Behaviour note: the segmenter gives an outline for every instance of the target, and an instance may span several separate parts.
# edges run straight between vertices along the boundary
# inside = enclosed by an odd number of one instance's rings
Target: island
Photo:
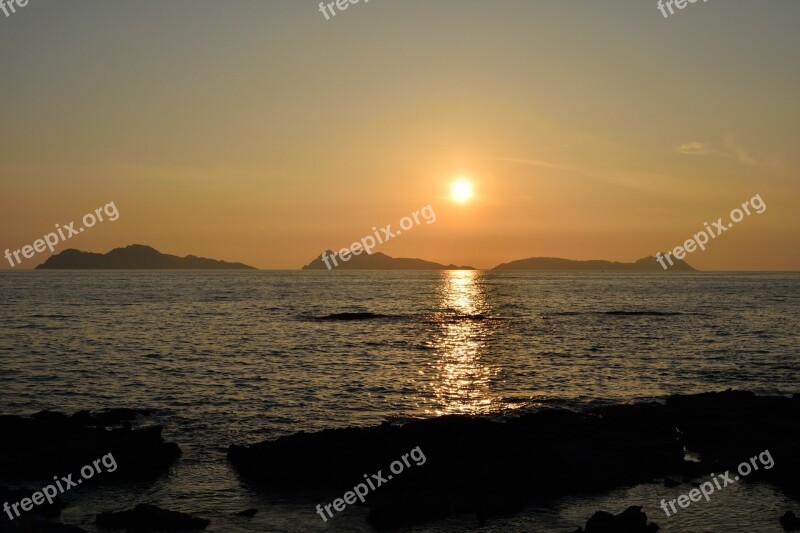
[[[342,261],[340,255],[328,250],[301,268],[305,270],[476,270],[470,266],[446,265],[421,259],[407,258],[394,258],[380,252],[370,254],[348,255],[348,261]],[[490,270],[497,271],[551,271],[622,272],[665,272],[654,256],[643,258],[633,263],[614,262],[605,260],[573,260],[560,258],[538,257],[517,260],[501,264]],[[696,270],[685,262],[672,257],[673,264],[666,272],[696,272]]]
[[[501,271],[618,271],[641,272],[695,272],[696,270],[684,261],[671,257],[674,265],[665,270],[657,261],[655,257],[649,256],[632,263],[625,263],[602,260],[575,260],[545,257],[537,257],[512,261],[498,265],[492,270]]]
[[[307,265],[303,266],[302,270],[475,270],[474,267],[466,266],[446,265],[416,258],[393,258],[380,252],[371,254],[349,255],[347,261],[342,261],[338,253],[334,259],[332,250],[328,250]],[[328,266],[323,262],[323,257],[327,258]]]
[[[109,270],[113,269],[144,270],[212,269],[223,270],[255,270],[255,268],[241,263],[233,263],[190,255],[182,257],[162,253],[149,246],[143,245],[130,245],[123,248],[116,248],[105,254],[80,251],[76,249],[69,249],[52,256],[43,263],[37,266],[36,269],[78,269]]]

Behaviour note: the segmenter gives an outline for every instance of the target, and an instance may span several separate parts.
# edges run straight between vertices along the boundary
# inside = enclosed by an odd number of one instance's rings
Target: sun
[[[473,196],[473,187],[471,182],[464,178],[460,178],[451,185],[451,196],[454,201],[461,203],[467,203]]]

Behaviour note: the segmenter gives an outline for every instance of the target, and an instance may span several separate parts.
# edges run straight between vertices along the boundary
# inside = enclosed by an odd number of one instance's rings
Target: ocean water
[[[119,488],[85,485],[69,494],[71,502],[61,520],[91,530],[97,512],[148,502],[212,519],[209,531],[369,531],[363,520],[365,509],[355,509],[323,524],[313,506],[332,499],[324,495],[313,501],[306,495],[264,495],[245,487],[224,458],[228,445],[252,443],[290,433],[457,413],[504,417],[551,404],[580,410],[598,404],[662,398],[670,394],[742,389],[764,394],[800,393],[800,274],[499,273],[479,271],[415,272],[206,272],[85,272],[0,272],[0,413],[29,414],[42,409],[69,411],[114,407],[151,408],[156,412],[147,422],[163,423],[166,438],[180,445],[185,453],[169,475],[153,483]],[[771,485],[740,484],[667,520],[657,503],[682,491],[653,484],[626,488],[602,496],[564,498],[479,528],[473,517],[457,517],[414,529],[420,531],[573,531],[598,509],[619,512],[629,505],[641,505],[665,532],[781,531],[776,517],[799,506]],[[329,314],[354,312],[378,315],[368,320],[320,320]],[[231,516],[251,506],[261,509],[253,520]]]

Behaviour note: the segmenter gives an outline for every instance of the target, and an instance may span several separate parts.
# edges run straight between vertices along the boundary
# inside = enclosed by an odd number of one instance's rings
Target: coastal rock
[[[388,315],[379,314],[367,312],[346,312],[342,313],[335,313],[317,317],[317,320],[326,321],[343,321],[366,320],[385,318],[388,318]]]
[[[417,446],[425,455],[424,464],[413,464],[366,498],[371,510],[368,521],[375,527],[388,528],[422,522],[459,513],[473,512],[480,520],[517,511],[526,500],[569,493],[574,490],[608,489],[627,483],[645,482],[679,466],[684,455],[673,426],[641,423],[637,425],[559,410],[549,410],[527,415],[502,423],[475,417],[454,415],[412,422],[402,426],[386,424],[377,427],[328,430],[311,434],[301,433],[249,446],[231,446],[228,457],[244,477],[267,489],[346,489],[363,473],[388,472],[390,463]]]
[[[181,453],[177,444],[165,442],[161,434],[161,426],[152,426],[135,429],[128,427],[110,427],[135,418],[134,413],[126,410],[115,410],[94,414],[83,411],[70,417],[62,413],[45,411],[28,417],[12,416],[0,416],[0,477],[7,482],[36,479],[50,480],[56,475],[77,474],[82,467],[111,453],[118,467],[114,472],[104,472],[96,477],[99,482],[117,479],[152,479],[166,472]]]
[[[608,490],[621,486],[647,482],[670,475],[691,478],[706,476],[724,466],[729,469],[769,448],[777,466],[755,472],[747,480],[766,479],[790,488],[800,477],[800,467],[794,453],[800,446],[800,402],[797,397],[758,397],[751,393],[727,392],[670,397],[666,402],[599,407],[586,414],[550,408],[501,422],[479,417],[451,415],[399,425],[387,424],[365,428],[347,428],[295,434],[248,446],[231,446],[227,456],[241,476],[257,487],[275,491],[348,491],[363,473],[388,472],[390,464],[418,445],[427,458],[423,465],[413,465],[366,497],[370,524],[381,529],[416,524],[461,513],[474,513],[479,521],[514,512],[530,501],[542,501],[563,495]],[[642,525],[636,508],[618,519],[626,523]],[[684,447],[700,455],[702,462],[684,461]]]
[[[74,422],[79,423],[85,426],[102,426],[127,425],[134,421],[141,416],[146,416],[152,414],[153,410],[138,410],[126,408],[112,408],[93,412],[86,410],[78,411],[70,417]]]
[[[60,497],[57,496],[53,498],[53,504],[45,503],[41,505],[36,505],[29,511],[23,512],[19,518],[15,516],[15,520],[27,516],[34,515],[49,518],[54,518],[60,516],[62,509],[67,506]],[[35,490],[27,488],[21,488],[13,489],[0,485],[0,502],[7,502],[10,504],[16,502],[20,502],[25,498],[31,498]],[[0,515],[0,523],[6,516]]]
[[[33,516],[28,516],[15,519],[13,522],[6,520],[0,519],[0,533],[88,533],[83,529],[76,526],[60,523],[47,521],[39,517]]]
[[[654,523],[648,523],[646,514],[641,511],[642,506],[632,506],[616,516],[607,512],[601,511],[596,512],[588,521],[584,530],[579,528],[576,533],[653,533],[659,530],[659,526]]]
[[[728,390],[720,393],[707,393],[688,396],[673,396],[668,399],[664,408],[664,416],[672,420],[682,433],[686,448],[700,454],[703,463],[694,465],[703,469],[703,475],[728,469],[735,470],[739,464],[768,450],[774,462],[774,467],[767,469],[761,465],[746,476],[747,481],[762,480],[769,481],[792,493],[800,493],[800,456],[796,453],[800,446],[800,398],[757,396],[753,393]]]
[[[790,531],[800,530],[800,518],[797,517],[793,511],[787,511],[780,519],[781,524],[785,530]]]
[[[156,506],[148,504],[139,504],[132,510],[116,512],[104,512],[97,516],[96,523],[100,528],[109,529],[127,529],[129,533],[139,532],[143,533],[161,531],[179,531],[204,529],[210,524],[209,520],[193,517],[188,514],[162,509]]]
[[[7,519],[5,514],[0,514],[0,533],[86,533],[83,529],[73,526],[55,522],[51,522],[47,520],[59,517],[62,509],[67,506],[60,497],[56,496],[51,504],[34,505],[30,511],[20,511],[20,516],[15,515],[13,521]],[[6,502],[10,504],[21,501],[25,498],[30,498],[35,491],[27,488],[21,488],[13,489],[0,485],[0,502]]]

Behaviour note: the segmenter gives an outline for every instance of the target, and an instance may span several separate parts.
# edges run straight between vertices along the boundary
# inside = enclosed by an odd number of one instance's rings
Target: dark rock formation
[[[38,269],[93,269],[97,270],[114,269],[127,269],[131,270],[148,269],[227,269],[253,269],[253,267],[239,263],[232,263],[190,255],[182,258],[174,255],[163,254],[149,246],[139,245],[131,245],[124,248],[116,248],[105,254],[84,252],[74,249],[68,249],[51,257],[35,268]]]
[[[632,506],[616,516],[603,511],[596,512],[588,521],[584,530],[579,528],[576,533],[653,533],[659,530],[659,525],[652,523],[648,524],[646,513],[641,512],[642,506]]]
[[[156,506],[147,504],[139,504],[132,510],[116,512],[104,512],[97,516],[96,523],[100,528],[109,529],[126,529],[129,533],[142,532],[140,533],[168,531],[203,530],[210,524],[209,520],[193,517],[187,514],[168,510],[164,510]]]
[[[7,518],[7,514],[0,512],[0,533],[85,533],[84,529],[46,520],[59,517],[62,510],[66,505],[60,497],[54,496],[52,505],[46,502],[41,505],[34,505],[30,511],[25,511],[17,507],[21,515],[17,516],[12,508],[11,512],[14,516],[13,522]],[[5,502],[11,505],[21,501],[25,498],[31,498],[36,490],[25,488],[13,489],[0,485],[0,502]]]
[[[666,418],[676,424],[683,433],[683,441],[687,449],[700,454],[704,475],[727,470],[734,472],[740,463],[745,462],[767,450],[774,461],[774,467],[766,469],[759,463],[760,468],[747,475],[746,480],[767,480],[794,494],[800,494],[800,456],[796,453],[800,446],[800,397],[796,395],[792,398],[778,397],[759,397],[752,393],[729,390],[725,392],[669,397],[663,410]]]
[[[152,414],[153,410],[137,410],[125,408],[113,408],[104,410],[92,412],[85,410],[79,411],[72,415],[71,420],[86,426],[105,426],[128,425],[140,416],[144,416]],[[33,417],[41,419],[48,416],[56,418],[61,415],[48,412],[43,412],[33,415]]]
[[[388,318],[388,315],[377,314],[366,312],[347,312],[343,313],[336,313],[317,317],[317,320],[328,321],[343,321],[366,320],[385,318]]]
[[[254,508],[250,508],[252,509],[247,509],[243,511],[236,513],[236,516],[239,516],[251,518],[255,516],[258,512],[258,510]]]
[[[15,519],[13,522],[6,519],[0,519],[0,533],[88,533],[83,529],[76,526],[47,521],[35,516],[27,516]]]
[[[790,531],[800,530],[800,519],[791,511],[787,511],[780,519],[781,524],[785,530]]]
[[[50,518],[55,518],[60,516],[62,510],[66,505],[60,497],[55,496],[52,504],[46,502],[41,505],[34,505],[30,511],[20,512],[20,517],[15,516],[15,520],[24,516],[36,515],[41,517]],[[32,489],[26,488],[11,489],[7,487],[0,485],[0,502],[7,502],[10,504],[21,501],[25,498],[30,498],[37,491]],[[0,514],[0,522],[8,516]]]
[[[389,464],[418,445],[426,456],[425,465],[414,465],[368,496],[370,523],[379,528],[395,527],[440,518],[459,512],[475,512],[482,521],[485,517],[517,511],[528,499],[554,496],[576,490],[609,489],[620,484],[648,481],[661,473],[679,468],[684,454],[673,427],[641,422],[634,416],[632,421],[610,420],[564,411],[552,410],[524,416],[505,423],[464,416],[451,416],[413,422],[404,426],[383,425],[371,428],[330,430],[312,434],[302,433],[249,447],[231,446],[229,459],[246,476],[274,489],[291,488],[346,488],[359,482],[363,473],[388,472]]]
[[[97,474],[95,480],[99,483],[115,479],[152,479],[166,472],[181,453],[177,444],[165,442],[161,435],[162,427],[152,426],[135,429],[124,426],[134,418],[135,412],[128,410],[113,410],[93,414],[83,410],[71,416],[55,412],[40,412],[30,417],[10,416],[0,416],[0,477],[6,481],[13,481],[37,479],[51,481],[54,475],[65,476],[72,473],[77,480],[82,467],[111,454],[118,467],[114,472],[109,472],[107,467],[101,463],[102,474]]]
[[[754,472],[746,480],[767,479],[788,488],[796,486],[800,473],[796,452],[800,447],[800,402],[799,398],[757,397],[751,393],[730,392],[671,397],[665,404],[652,403],[603,407],[586,414],[551,409],[519,416],[504,423],[477,417],[449,416],[411,422],[402,426],[384,424],[374,427],[327,430],[311,434],[301,433],[249,446],[230,446],[228,458],[244,478],[267,490],[348,490],[363,480],[362,475],[389,471],[389,464],[419,445],[426,458],[424,465],[413,465],[367,496],[370,523],[379,528],[399,527],[467,512],[475,513],[479,519],[517,511],[525,502],[540,501],[567,494],[608,490],[620,486],[647,482],[670,475],[692,478],[730,469],[769,448],[776,466]],[[701,454],[702,463],[684,461],[684,447]]]

